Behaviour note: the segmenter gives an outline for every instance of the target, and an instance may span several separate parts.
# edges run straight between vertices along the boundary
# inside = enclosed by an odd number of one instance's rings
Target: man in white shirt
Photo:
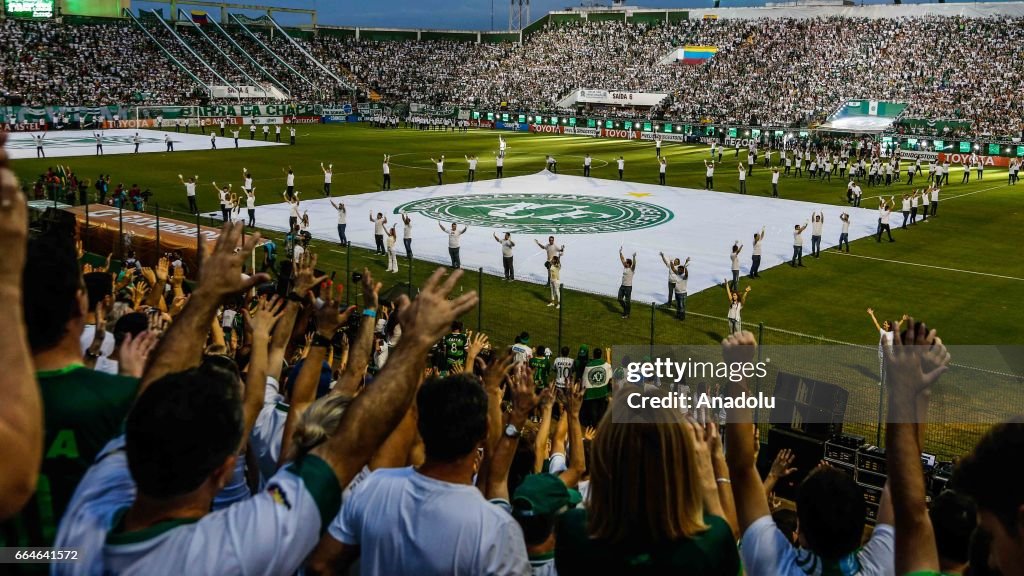
[[[803,267],[802,260],[802,250],[803,246],[802,233],[807,228],[809,223],[805,221],[804,226],[796,225],[795,224],[793,236],[793,255],[791,259],[791,267]]]
[[[475,174],[478,160],[476,156],[465,156],[468,165],[467,182],[475,182]]]
[[[423,440],[426,460],[420,467],[379,469],[371,473],[355,487],[310,559],[307,569],[314,574],[347,574],[352,564],[359,558],[361,575],[414,574],[425,576],[460,574],[530,574],[530,566],[522,532],[518,524],[506,510],[486,500],[473,482],[487,438],[487,396],[477,380],[462,375],[426,381],[417,394],[417,427]],[[510,424],[502,433],[509,438],[517,438],[522,432]]]
[[[446,230],[440,222],[438,224],[441,231],[448,234],[448,248],[452,263],[452,268],[457,269],[461,268],[460,251],[460,241],[461,235],[467,231],[468,227],[464,226],[460,232],[457,228],[457,224],[453,222],[450,227],[450,230]]]
[[[714,173],[715,165],[714,161],[709,161],[705,160],[704,163],[706,170],[706,178],[705,189],[709,190],[713,189],[713,177]]]
[[[546,262],[548,269],[548,284],[550,284],[550,264],[555,257],[561,257],[564,253],[564,245],[559,246],[555,242],[555,236],[549,236],[547,244],[541,244],[539,241],[535,240],[536,245],[545,251],[546,258]]]
[[[934,217],[937,213],[937,209],[939,202],[939,195],[940,189],[937,187],[931,187],[931,196],[930,200],[931,208],[931,215]]]
[[[187,181],[183,180],[183,175],[179,174],[179,179],[186,189],[186,194],[190,212],[192,214],[198,213],[198,210],[196,200],[196,188],[198,177],[198,175],[193,176]]]
[[[812,256],[815,258],[820,258],[821,236],[822,238],[824,215],[822,211],[816,215],[812,211]]]
[[[443,180],[444,166],[445,156],[441,155],[439,159],[431,158],[431,161],[436,164],[437,175],[438,181],[438,185],[443,185]]]
[[[322,162],[321,162],[320,166],[322,170],[324,176],[323,187],[323,192],[325,197],[329,197],[331,192],[331,187],[333,175],[333,164],[329,164],[326,168]]]
[[[501,245],[503,268],[505,281],[514,281],[513,249],[515,245],[511,238],[511,233],[506,232],[503,239],[499,239],[498,234],[493,234],[494,239]]]
[[[778,190],[778,186],[780,175],[779,169],[777,166],[772,168],[772,175],[771,179],[772,187],[772,198],[779,198]]]
[[[592,162],[592,158],[588,152],[584,157],[583,168],[583,177],[590,177],[590,171]]]
[[[387,219],[380,211],[374,218],[371,211],[370,216],[370,221],[374,223],[374,234],[376,250],[376,254],[385,255],[386,253],[384,242],[385,227],[387,223]]]
[[[631,258],[625,258],[623,254],[623,250],[620,245],[619,255],[621,264],[623,265],[621,284],[618,292],[617,299],[623,310],[622,315],[622,319],[629,319],[631,308],[631,297],[633,280],[636,268],[636,253],[634,252]]]
[[[382,167],[383,179],[382,190],[391,190],[390,160],[390,156],[385,153]]]
[[[623,180],[624,172],[624,159],[621,155],[617,160],[617,166],[619,178],[620,181]]]
[[[884,199],[880,199],[879,212],[879,221],[878,230],[876,236],[876,242],[881,242],[881,237],[883,232],[887,233],[890,242],[895,242],[891,234],[890,220],[891,212],[890,204]]]
[[[841,252],[845,243],[847,253],[849,253],[849,239],[848,241],[850,221],[848,213],[844,212],[840,215],[840,219],[842,222],[842,231],[836,249]]]

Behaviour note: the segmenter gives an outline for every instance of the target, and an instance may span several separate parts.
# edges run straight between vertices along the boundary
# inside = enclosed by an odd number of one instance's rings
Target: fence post
[[[120,259],[123,260],[124,258],[124,251],[123,228],[123,203],[119,203],[118,207],[119,213],[119,225],[118,248],[115,252],[118,254]]]
[[[407,296],[410,300],[414,297],[413,292],[413,258],[408,258],[407,294]]]
[[[761,363],[763,359],[764,339],[764,323],[762,322],[758,324],[758,330],[757,341],[759,344],[757,347],[757,362]],[[755,378],[755,389],[753,393],[755,397],[758,395],[761,389],[762,381],[762,377]],[[760,409],[754,411],[754,422],[755,428],[759,423]]]
[[[90,224],[89,215],[89,205],[88,201],[84,204],[85,222],[85,227],[84,236],[89,237],[89,228]],[[88,246],[87,238],[81,238],[83,247]]]
[[[345,280],[345,301],[346,307],[350,305],[350,294],[351,272],[351,245],[349,242],[346,246],[346,257]]]
[[[882,446],[882,433],[884,413],[884,402],[887,377],[887,372],[884,367],[885,358],[882,358],[882,368],[880,376],[880,380],[878,406],[878,417],[876,431],[876,446]]]
[[[201,231],[201,222],[200,220],[201,216],[199,212],[195,213],[196,223],[196,253],[197,267],[202,265]]]
[[[483,293],[483,269],[481,266],[478,270],[478,298],[479,300],[477,310],[477,331],[478,333],[482,331],[482,315]]]
[[[557,340],[558,350],[560,351],[562,346],[563,332],[563,320],[564,298],[566,291],[560,291],[558,302],[558,328],[557,333],[558,335]]]
[[[160,213],[159,204],[155,202],[155,219],[156,249],[156,253],[158,257],[161,253],[160,226]]]
[[[650,331],[649,354],[653,357],[654,352],[655,330],[655,322],[657,305],[655,302],[651,302],[651,312]]]

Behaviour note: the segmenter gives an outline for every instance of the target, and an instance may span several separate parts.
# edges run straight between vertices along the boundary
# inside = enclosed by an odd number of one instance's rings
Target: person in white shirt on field
[[[725,286],[729,303],[729,308],[727,316],[729,323],[730,334],[738,334],[742,329],[742,323],[741,312],[751,288],[748,285],[741,294],[736,290],[731,290],[729,286],[729,282],[725,280]]]
[[[747,168],[741,163],[738,164],[739,182],[739,192],[742,194],[746,194],[746,184]]]
[[[560,256],[555,255],[551,261],[546,263],[549,273],[549,284],[551,299],[548,306],[554,306],[560,309],[560,289],[562,284],[560,280],[561,264]]]
[[[196,188],[198,179],[198,175],[189,178],[188,181],[184,180],[183,175],[179,174],[179,179],[185,187],[190,214],[196,214],[198,211],[196,200]]]
[[[374,223],[374,233],[376,254],[385,255],[386,251],[384,243],[385,227],[387,223],[387,218],[380,212],[378,212],[375,218],[370,210],[370,221]]]
[[[817,214],[812,213],[812,240],[811,255],[815,258],[820,258],[821,239],[823,230],[824,217],[823,210]]]
[[[713,189],[713,177],[714,173],[715,165],[714,161],[709,161],[705,160],[704,163],[706,170],[706,174],[705,189],[709,190]]]
[[[625,164],[623,156],[620,156],[617,160],[617,165],[619,180],[623,180],[624,172],[624,164]]]
[[[332,180],[333,178],[333,164],[329,164],[326,168],[322,162],[321,162],[320,166],[324,176],[323,187],[323,192],[325,197],[330,197]]]
[[[762,254],[762,245],[766,232],[765,227],[762,227],[760,233],[754,233],[751,266],[748,277],[751,278],[760,278],[759,270]]]
[[[390,160],[390,155],[385,154],[383,159],[382,170],[383,177],[382,190],[390,190],[391,188]]]
[[[411,260],[413,258],[412,243],[413,239],[412,228],[412,222],[411,217],[407,215],[403,210],[400,214],[403,224],[403,242],[406,253],[407,259]]]
[[[622,266],[622,278],[617,297],[618,302],[623,308],[622,319],[629,319],[631,308],[631,296],[636,266],[636,253],[633,254],[632,258],[625,258],[623,254],[623,250],[620,245],[619,255]]]
[[[255,210],[256,206],[255,202],[256,198],[255,193],[255,188],[253,187],[245,191],[245,199],[248,218],[248,225],[251,229],[255,227]]]
[[[778,188],[780,173],[778,166],[772,168],[771,182],[772,186],[772,198],[779,198]]]
[[[329,200],[332,206],[337,212],[337,230],[339,238],[339,245],[346,246],[348,243],[346,235],[347,223],[347,210],[343,201],[340,198],[337,204],[334,201],[332,197]]]
[[[460,237],[469,229],[465,225],[460,232],[455,221],[451,224],[450,229],[446,229],[439,221],[438,223],[439,228],[449,236],[448,248],[452,263],[452,268],[457,269],[461,268],[460,251]]]
[[[228,222],[230,217],[229,210],[229,202],[232,185],[230,183],[224,187],[219,187],[215,181],[211,183],[217,192],[220,209],[223,222]]]
[[[667,306],[671,306],[674,300],[675,282],[673,278],[673,273],[676,267],[680,265],[680,259],[676,258],[669,260],[663,252],[658,252],[663,262],[669,270],[668,287],[668,297],[664,305]]]
[[[475,182],[475,174],[477,166],[478,160],[477,156],[470,156],[466,155],[465,158],[468,164],[467,182]]]
[[[847,253],[849,253],[849,241],[848,239],[849,235],[850,217],[848,213],[844,212],[839,216],[842,223],[842,230],[835,250],[842,251],[845,243]]]
[[[445,160],[445,156],[441,155],[439,159],[430,158],[431,160],[436,165],[438,184],[439,185],[443,184],[444,164]]]
[[[931,209],[931,214],[934,218],[936,216],[939,203],[939,196],[940,190],[937,186],[933,186],[931,189],[930,205]]]
[[[564,245],[560,246],[556,244],[554,236],[549,236],[547,244],[542,244],[535,239],[536,245],[545,251],[546,259],[546,263],[550,263],[554,257],[564,255]],[[550,271],[549,269],[548,279],[548,283],[550,283]]]
[[[286,195],[290,198],[294,196],[295,184],[295,177],[294,172],[291,166],[288,166],[287,170],[283,169],[282,170],[286,175]]]
[[[592,163],[592,156],[588,153],[584,155],[583,164],[583,177],[589,177]]]
[[[395,246],[397,242],[396,223],[387,232],[386,246],[387,250],[388,264],[386,272],[397,273],[398,271],[397,256]]]
[[[511,233],[505,232],[503,238],[499,238],[495,232],[493,235],[494,239],[501,245],[502,258],[504,277],[504,281],[514,281],[513,248],[516,246],[511,237]]]
[[[876,235],[876,242],[881,242],[881,237],[883,232],[887,233],[890,242],[895,242],[891,234],[890,220],[891,214],[891,207],[894,199],[892,196],[888,202],[883,198],[879,198],[879,212],[878,229]]]
[[[663,157],[659,157],[659,185],[666,185],[667,158]]]
[[[730,256],[731,263],[732,285],[732,290],[738,290],[738,283],[740,268],[739,256],[743,249],[743,245],[736,241],[731,249]]]
[[[803,267],[802,260],[803,243],[802,234],[807,228],[809,223],[805,222],[804,226],[796,225],[794,226],[793,255],[790,263],[792,267]]]

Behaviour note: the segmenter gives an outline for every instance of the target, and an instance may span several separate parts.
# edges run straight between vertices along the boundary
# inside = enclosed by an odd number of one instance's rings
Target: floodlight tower
[[[509,30],[516,32],[521,31],[523,27],[529,24],[530,18],[529,14],[530,10],[530,0],[510,0],[509,17]]]

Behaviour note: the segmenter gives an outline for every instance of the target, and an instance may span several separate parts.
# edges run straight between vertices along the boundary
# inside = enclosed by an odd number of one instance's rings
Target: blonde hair
[[[339,394],[330,394],[314,401],[303,414],[297,424],[292,437],[292,447],[296,454],[305,454],[323,442],[335,432],[346,410],[353,400],[351,396]]]
[[[704,521],[704,510],[700,480],[696,471],[696,447],[682,427],[686,424],[681,413],[664,410],[631,410],[626,403],[626,394],[618,396],[600,423],[591,447],[591,479],[589,499],[589,529],[590,537],[616,543],[632,540],[648,542],[662,542],[691,538],[708,529]],[[630,423],[615,422],[612,414],[629,415]]]

